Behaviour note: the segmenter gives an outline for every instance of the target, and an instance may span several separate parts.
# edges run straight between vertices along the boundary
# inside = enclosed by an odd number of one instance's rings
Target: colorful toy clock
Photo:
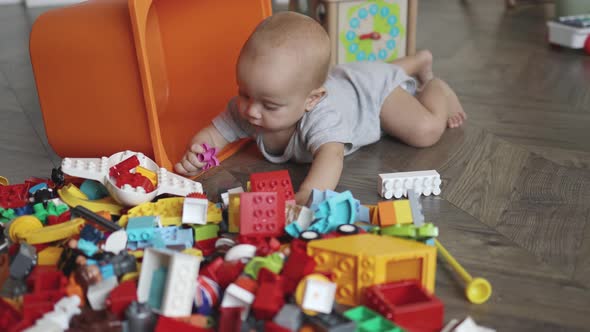
[[[362,61],[390,61],[415,52],[415,32],[417,9],[417,0],[321,0],[319,1],[311,1],[311,11],[324,26],[330,35],[332,46],[332,64]]]

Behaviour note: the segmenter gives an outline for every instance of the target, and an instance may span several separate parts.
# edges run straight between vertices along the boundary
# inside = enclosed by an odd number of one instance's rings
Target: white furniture
[[[75,4],[85,1],[86,0],[0,0],[0,5],[9,4],[17,4],[24,3],[28,7],[41,7],[48,6],[46,7],[53,6],[61,6]]]

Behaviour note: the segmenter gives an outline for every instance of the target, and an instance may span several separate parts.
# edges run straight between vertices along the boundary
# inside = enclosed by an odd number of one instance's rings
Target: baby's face
[[[264,55],[250,56],[246,54],[241,56],[237,66],[238,104],[241,116],[245,119],[259,131],[264,132],[277,132],[293,128],[305,113],[305,104],[309,91],[306,87],[302,78],[305,74],[297,71],[297,66],[287,61],[288,57]]]

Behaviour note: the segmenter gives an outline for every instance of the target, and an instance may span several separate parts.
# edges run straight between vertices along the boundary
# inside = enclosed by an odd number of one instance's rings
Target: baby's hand
[[[205,162],[200,162],[198,159],[197,154],[201,154],[205,152],[204,147],[199,143],[193,143],[185,153],[180,162],[175,165],[174,169],[178,174],[186,176],[192,176],[197,175],[206,164]]]

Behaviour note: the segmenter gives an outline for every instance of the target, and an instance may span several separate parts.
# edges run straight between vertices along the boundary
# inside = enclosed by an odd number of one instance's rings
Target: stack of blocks
[[[419,242],[396,237],[401,235],[418,239],[435,236],[436,230],[432,224],[425,223],[418,198],[420,194],[439,194],[440,176],[430,172],[380,177],[380,187],[389,191],[384,196],[398,196],[400,184],[408,198],[382,202],[374,207],[363,206],[348,192],[315,191],[308,207],[295,206],[292,183],[287,171],[251,174],[249,192],[236,187],[222,197],[224,204],[212,204],[203,193],[191,193],[186,197],[162,198],[133,207],[115,223],[85,208],[72,208],[72,213],[93,224],[101,226],[101,231],[86,224],[75,251],[53,245],[48,249],[62,249],[56,263],[70,278],[63,277],[56,288],[71,287],[70,280],[79,280],[81,297],[95,310],[107,309],[120,319],[127,318],[132,331],[181,329],[195,323],[207,331],[212,330],[203,319],[196,323],[195,313],[201,318],[219,313],[219,331],[233,331],[249,328],[273,331],[296,330],[305,325],[317,330],[336,331],[435,331],[442,327],[443,305],[434,295],[436,260],[436,248]],[[10,233],[17,239],[27,240],[40,229],[49,229],[36,220],[12,222]],[[286,229],[294,225],[296,232],[288,246],[284,242]],[[31,324],[43,315],[30,311],[23,324]],[[80,251],[89,262],[81,273],[77,260]],[[334,303],[354,307],[342,314],[335,310]],[[304,231],[317,232],[317,239],[310,240],[303,236]],[[11,269],[11,274],[28,275],[30,271]],[[129,165],[123,164],[111,171],[126,172]],[[111,253],[104,258],[93,253],[108,249]],[[92,252],[81,250],[85,243],[94,246]],[[219,236],[228,229],[234,236]],[[72,236],[77,236],[82,224],[76,224],[77,230]],[[141,272],[136,265],[136,258],[141,260]],[[28,251],[27,245],[21,244],[20,251]],[[30,295],[26,300],[27,313],[31,299]],[[222,212],[224,206],[227,210],[225,221]],[[43,307],[48,310],[52,307],[44,302]]]
[[[412,224],[413,222],[412,214],[411,212],[409,200],[396,200],[392,201],[387,201],[379,202],[378,205],[379,223],[381,227],[384,227],[399,224],[397,225]]]

